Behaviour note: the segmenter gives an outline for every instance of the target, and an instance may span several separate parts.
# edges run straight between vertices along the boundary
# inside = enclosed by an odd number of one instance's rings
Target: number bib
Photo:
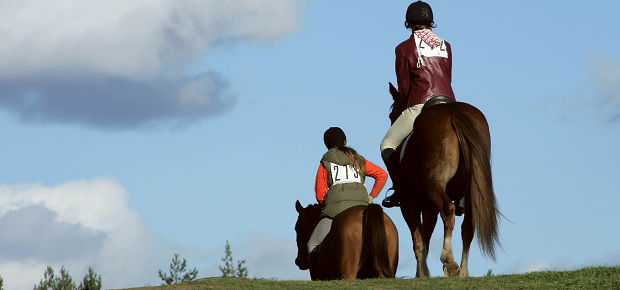
[[[447,49],[444,39],[438,47],[432,48],[421,39],[421,38],[414,34],[414,37],[416,45],[418,49],[418,53],[422,56],[429,57],[441,57],[448,58],[448,54]]]
[[[358,172],[349,165],[344,166],[334,163],[330,163],[330,165],[332,180],[333,185],[337,184],[348,183],[352,183],[356,182],[361,183],[361,178]]]

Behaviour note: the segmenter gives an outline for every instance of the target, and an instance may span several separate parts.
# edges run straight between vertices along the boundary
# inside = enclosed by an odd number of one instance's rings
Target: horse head
[[[319,220],[319,218],[322,208],[319,204],[310,205],[305,208],[300,204],[299,200],[296,201],[296,209],[299,214],[295,227],[298,250],[298,254],[295,263],[301,270],[306,270],[310,267],[307,263],[308,259],[307,260],[308,252],[307,245],[311,235]],[[304,263],[301,261],[307,261]]]
[[[391,111],[389,115],[390,120],[392,125],[400,115],[406,108],[407,102],[407,100],[400,95],[399,91],[395,88],[391,82],[389,84],[389,90],[394,102],[391,107]]]

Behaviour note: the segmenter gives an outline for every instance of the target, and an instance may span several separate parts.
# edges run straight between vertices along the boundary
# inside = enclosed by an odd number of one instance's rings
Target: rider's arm
[[[367,171],[366,175],[371,177],[375,179],[375,181],[372,189],[370,195],[376,198],[379,194],[383,188],[387,181],[388,177],[388,173],[384,170],[378,166],[367,160],[366,161],[366,171]]]
[[[320,164],[318,169],[316,178],[315,183],[315,190],[317,202],[320,204],[323,204],[324,199],[329,186],[328,185],[327,181],[328,175],[327,171],[322,164]]]
[[[402,96],[408,97],[410,90],[411,83],[410,82],[410,78],[409,61],[400,47],[397,47],[396,52],[396,57],[395,66],[398,86],[398,90]]]

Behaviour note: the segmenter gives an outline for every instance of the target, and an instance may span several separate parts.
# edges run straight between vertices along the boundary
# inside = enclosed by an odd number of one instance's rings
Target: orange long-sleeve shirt
[[[371,191],[370,194],[373,198],[377,198],[380,192],[383,188],[388,178],[388,173],[384,170],[378,166],[367,160],[366,161],[366,176],[369,176],[375,179],[375,182]],[[315,182],[315,188],[316,198],[319,204],[323,204],[326,192],[329,188],[328,181],[328,173],[324,166],[320,163],[318,170]]]

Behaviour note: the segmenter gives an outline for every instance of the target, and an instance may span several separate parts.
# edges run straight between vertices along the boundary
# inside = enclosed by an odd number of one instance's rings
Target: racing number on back
[[[349,165],[344,166],[333,163],[332,164],[332,176],[334,183],[345,182],[343,183],[354,182],[361,182],[361,180],[358,172]],[[348,175],[350,170],[352,171],[352,176]],[[340,170],[343,169],[345,170]]]

